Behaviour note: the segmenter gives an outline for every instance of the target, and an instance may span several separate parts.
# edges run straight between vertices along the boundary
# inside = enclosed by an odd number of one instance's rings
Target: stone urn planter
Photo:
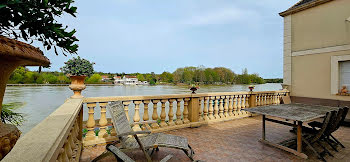
[[[70,97],[73,98],[83,98],[82,94],[81,96],[81,91],[85,89],[86,87],[86,85],[84,83],[86,76],[70,76],[71,81],[71,85],[69,87],[72,91],[73,89],[74,95]]]
[[[2,104],[7,82],[12,72],[19,66],[48,66],[50,63],[49,59],[46,58],[41,50],[30,45],[16,40],[7,38],[3,36],[0,36],[0,96],[0,113],[2,109]],[[16,142],[20,135],[20,132],[15,125],[5,124],[0,121],[0,160],[10,151]]]

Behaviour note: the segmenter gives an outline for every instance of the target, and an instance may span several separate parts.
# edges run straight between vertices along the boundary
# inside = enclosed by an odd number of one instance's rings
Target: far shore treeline
[[[160,74],[155,74],[154,72],[148,73],[132,73],[128,74],[122,73],[108,73],[96,72],[84,81],[88,84],[112,84],[114,80],[113,77],[117,75],[120,76],[128,75],[137,76],[138,80],[143,81],[148,81],[151,85],[162,84],[186,85],[190,84],[207,85],[216,85],[239,84],[252,84],[275,83],[282,83],[283,79],[275,78],[277,79],[265,79],[261,78],[258,74],[249,74],[246,68],[242,70],[242,74],[237,74],[228,68],[222,67],[208,68],[202,66],[198,67],[188,67],[180,68],[176,69],[173,73],[168,72],[164,72]],[[12,74],[9,79],[8,84],[70,84],[70,79],[65,75],[61,72],[53,71],[55,72],[41,72],[31,71],[24,67],[18,67]],[[112,79],[108,82],[102,82],[102,76],[107,76]]]

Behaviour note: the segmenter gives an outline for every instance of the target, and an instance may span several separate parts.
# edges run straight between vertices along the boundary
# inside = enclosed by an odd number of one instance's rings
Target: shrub
[[[94,73],[93,66],[94,63],[91,62],[85,59],[83,59],[78,56],[79,57],[73,58],[71,59],[66,62],[65,63],[65,67],[64,65],[61,69],[64,74],[71,76],[90,76]]]

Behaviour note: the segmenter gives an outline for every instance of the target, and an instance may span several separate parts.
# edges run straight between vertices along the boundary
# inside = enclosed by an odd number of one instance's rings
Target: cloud
[[[234,23],[238,21],[246,21],[252,18],[256,18],[260,15],[256,12],[251,10],[247,10],[241,9],[235,7],[231,7],[229,8],[221,8],[220,10],[212,11],[198,15],[193,16],[189,19],[184,21],[184,24],[195,25],[218,25],[229,24]]]

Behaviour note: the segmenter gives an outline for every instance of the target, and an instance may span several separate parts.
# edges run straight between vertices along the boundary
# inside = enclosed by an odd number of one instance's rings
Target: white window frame
[[[350,55],[341,55],[339,56],[331,56],[331,89],[331,94],[335,95],[336,94],[337,94],[339,90],[340,78],[339,62],[346,61],[350,61]]]

